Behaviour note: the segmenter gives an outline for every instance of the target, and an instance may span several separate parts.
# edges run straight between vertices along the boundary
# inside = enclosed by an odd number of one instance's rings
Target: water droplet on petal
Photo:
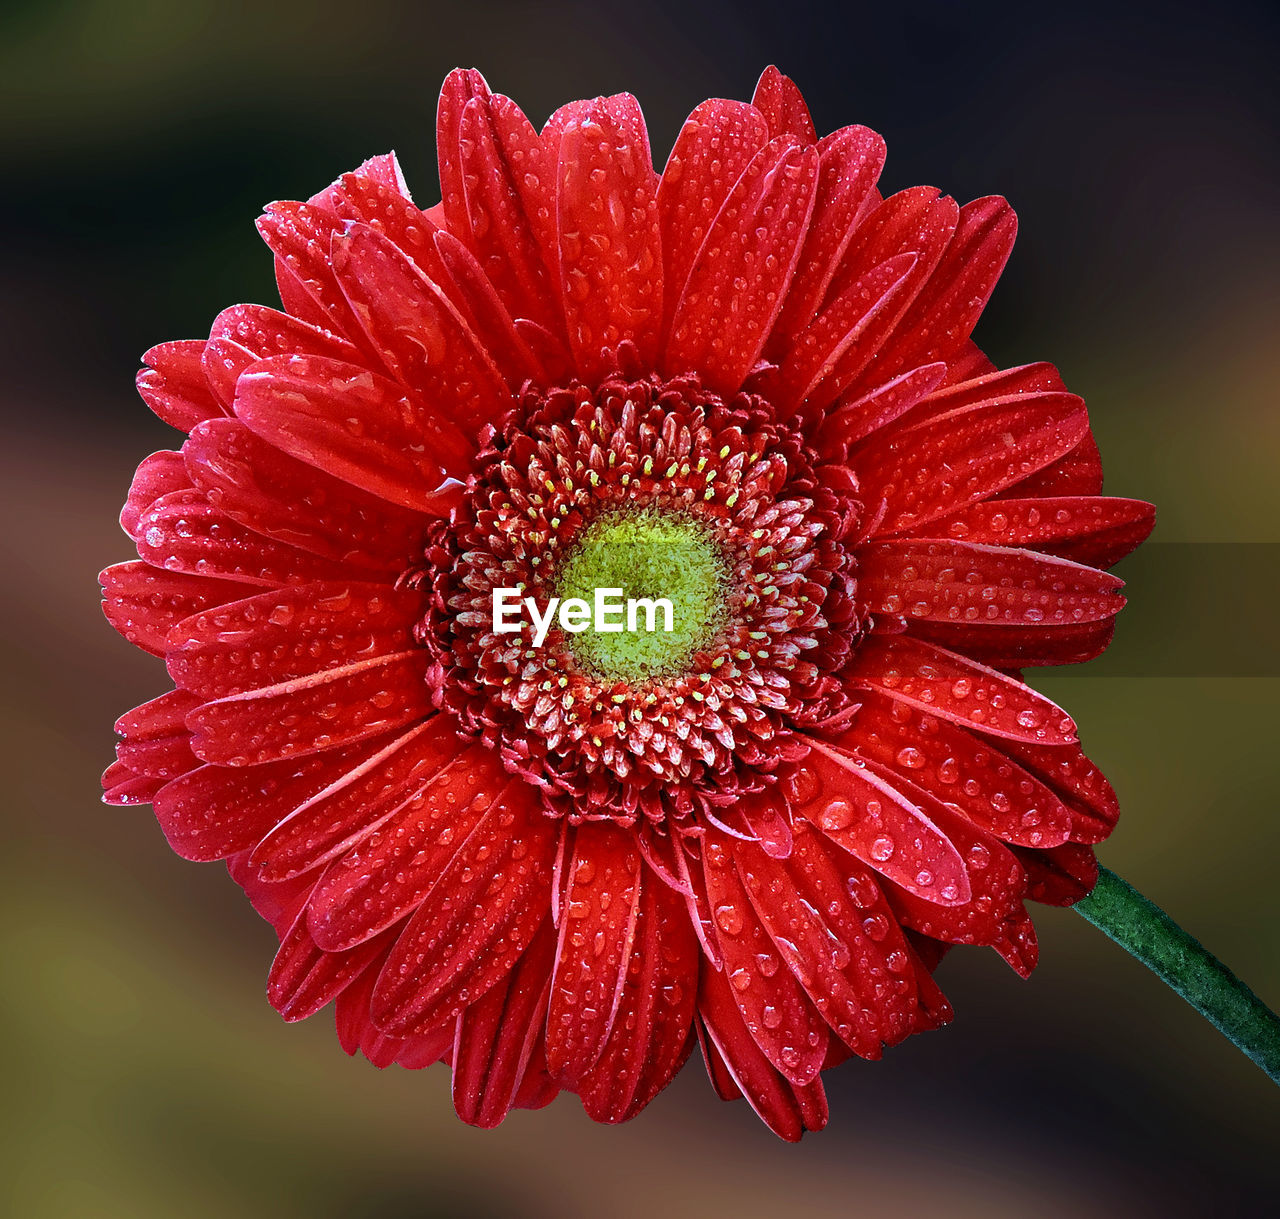
[[[735,936],[741,933],[743,926],[743,918],[741,913],[734,905],[722,905],[716,909],[715,914],[717,924],[728,935]]]

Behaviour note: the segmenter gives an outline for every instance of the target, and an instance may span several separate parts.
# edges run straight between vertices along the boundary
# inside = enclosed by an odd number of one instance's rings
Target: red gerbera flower
[[[341,1044],[380,1065],[450,1063],[458,1114],[481,1126],[571,1089],[598,1121],[630,1118],[673,1078],[697,1040],[718,1093],[743,1096],[787,1139],[825,1123],[821,1070],[950,1019],[931,973],[950,944],[988,944],[1025,976],[1037,959],[1026,899],[1067,905],[1087,893],[1118,808],[1065,713],[1020,681],[1021,667],[1087,660],[1110,641],[1122,582],[1103,572],[1149,533],[1149,505],[1106,497],[1084,404],[1046,363],[996,370],[969,337],[1014,242],[1015,215],[1000,197],[960,205],[932,188],[877,193],[884,141],[861,126],[818,138],[795,85],[770,68],[750,104],[711,99],[693,111],[659,177],[638,104],[629,94],[568,104],[540,132],[473,70],[448,77],[438,111],[441,205],[415,207],[392,155],[372,159],[307,202],[273,203],[258,225],[275,258],[284,311],[244,304],[220,313],[207,340],[166,343],[147,352],[141,396],[189,439],[139,466],[121,520],[140,557],[103,573],[107,617],[128,640],[164,658],[176,688],[123,717],[106,800],[152,804],[171,845],[186,859],[222,860],[281,938],[267,993],[286,1020],[304,1019],[334,1001]],[[617,583],[635,596],[669,596],[680,618],[672,633],[550,630],[540,648],[527,620],[513,634],[494,631],[493,592],[512,587],[541,605]]]

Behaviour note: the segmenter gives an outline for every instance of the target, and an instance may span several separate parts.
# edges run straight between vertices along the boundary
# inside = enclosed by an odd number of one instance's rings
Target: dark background
[[[452,1117],[445,1071],[381,1073],[340,1053],[327,1013],[289,1029],[261,994],[273,940],[222,872],[172,857],[147,810],[105,809],[96,797],[116,715],[164,688],[161,666],[119,641],[98,615],[94,572],[130,552],[113,521],[138,459],[177,440],[132,394],[138,354],[160,339],[200,336],[226,303],[274,299],[269,260],[251,225],[266,200],[305,197],[369,155],[396,147],[421,204],[434,203],[434,96],[450,67],[477,65],[537,121],[568,99],[629,89],[645,106],[661,161],[684,115],[706,95],[748,97],[763,65],[774,60],[803,86],[821,130],[862,121],[889,139],[888,189],[931,182],[960,197],[1006,193],[1023,221],[1017,251],[978,336],[1001,364],[1051,358],[1090,403],[1112,490],[1159,504],[1157,539],[1125,569],[1133,597],[1112,652],[1095,666],[1036,677],[1079,720],[1086,745],[1115,781],[1126,815],[1101,855],[1280,1005],[1278,661],[1271,625],[1280,596],[1280,415],[1275,406],[1277,305],[1276,8],[1269,4],[910,5],[389,3],[239,4],[218,0],[12,0],[0,8],[0,156],[4,658],[0,766],[11,833],[0,859],[0,1043],[5,1049],[1,1196],[14,1216],[183,1216],[650,1215],[985,1216],[1275,1214],[1280,1096],[1267,1079],[1151,977],[1069,911],[1043,911],[1041,970],[1024,985],[989,953],[957,952],[939,973],[959,1012],[951,1028],[829,1074],[832,1126],[797,1148],[777,1143],[744,1107],[715,1101],[698,1064],[626,1128],[593,1128],[571,1097],[483,1134]]]

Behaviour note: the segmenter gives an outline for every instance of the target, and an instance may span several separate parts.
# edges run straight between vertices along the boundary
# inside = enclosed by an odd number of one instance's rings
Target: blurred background
[[[218,867],[189,865],[170,854],[148,811],[100,805],[97,776],[111,758],[113,718],[165,688],[162,666],[120,641],[99,616],[94,573],[131,552],[114,521],[138,459],[177,440],[133,395],[138,355],[160,339],[201,336],[227,303],[275,300],[269,260],[252,227],[265,201],[305,197],[369,155],[396,147],[421,204],[434,202],[434,96],[450,67],[477,65],[537,121],[570,98],[629,89],[645,106],[661,162],[685,113],[710,94],[748,98],[761,67],[775,61],[805,89],[821,132],[856,120],[889,139],[888,189],[929,182],[960,197],[1005,193],[1022,217],[1018,249],[977,336],[1000,364],[1051,358],[1090,404],[1112,491],[1159,504],[1157,538],[1124,568],[1133,595],[1112,651],[1097,664],[1034,678],[1077,716],[1086,746],[1115,782],[1126,813],[1101,857],[1200,937],[1274,1006],[1280,1004],[1279,662],[1272,623],[1280,596],[1280,415],[1276,403],[1278,13],[1273,3],[812,5],[694,0],[647,3],[245,3],[223,0],[8,0],[0,9],[0,291],[5,691],[0,705],[7,841],[0,859],[1,1210],[19,1217],[647,1216],[652,1215],[999,1216],[1275,1214],[1280,1092],[1182,1003],[1069,910],[1041,912],[1042,967],[1023,984],[989,952],[954,953],[939,974],[959,1013],[952,1027],[830,1074],[831,1127],[794,1148],[775,1141],[745,1107],[715,1100],[697,1062],[637,1120],[621,1130],[592,1126],[571,1097],[482,1134],[453,1118],[444,1070],[381,1072],[340,1052],[328,1013],[287,1028],[262,995],[274,940]]]

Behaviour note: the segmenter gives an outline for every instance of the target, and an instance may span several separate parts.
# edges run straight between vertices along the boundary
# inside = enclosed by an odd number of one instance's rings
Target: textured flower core
[[[439,654],[444,700],[467,728],[497,749],[507,768],[546,787],[571,818],[687,817],[777,780],[793,726],[815,700],[832,693],[822,668],[848,650],[852,637],[847,555],[837,541],[843,515],[832,492],[817,485],[809,452],[762,399],[742,394],[728,404],[690,377],[667,381],[653,377],[535,394],[509,417],[480,458],[465,500],[428,550],[428,567],[454,576],[436,580],[421,638]],[[518,635],[493,632],[492,595],[495,588],[518,588],[541,606],[554,596],[592,597],[596,587],[623,587],[627,596],[666,596],[678,605],[675,633],[570,634],[554,625],[539,648],[527,620]]]
[[[665,630],[665,616],[655,611],[653,623],[642,618],[634,629],[629,621],[619,631],[599,631],[594,624],[568,640],[570,650],[581,665],[604,680],[621,680],[633,685],[683,672],[695,650],[708,644],[721,623],[726,577],[724,561],[706,529],[690,516],[665,516],[653,511],[599,517],[582,530],[576,548],[563,566],[556,592],[562,601],[575,597],[592,604],[597,589],[620,589],[623,599],[665,599],[671,603],[671,630]]]

